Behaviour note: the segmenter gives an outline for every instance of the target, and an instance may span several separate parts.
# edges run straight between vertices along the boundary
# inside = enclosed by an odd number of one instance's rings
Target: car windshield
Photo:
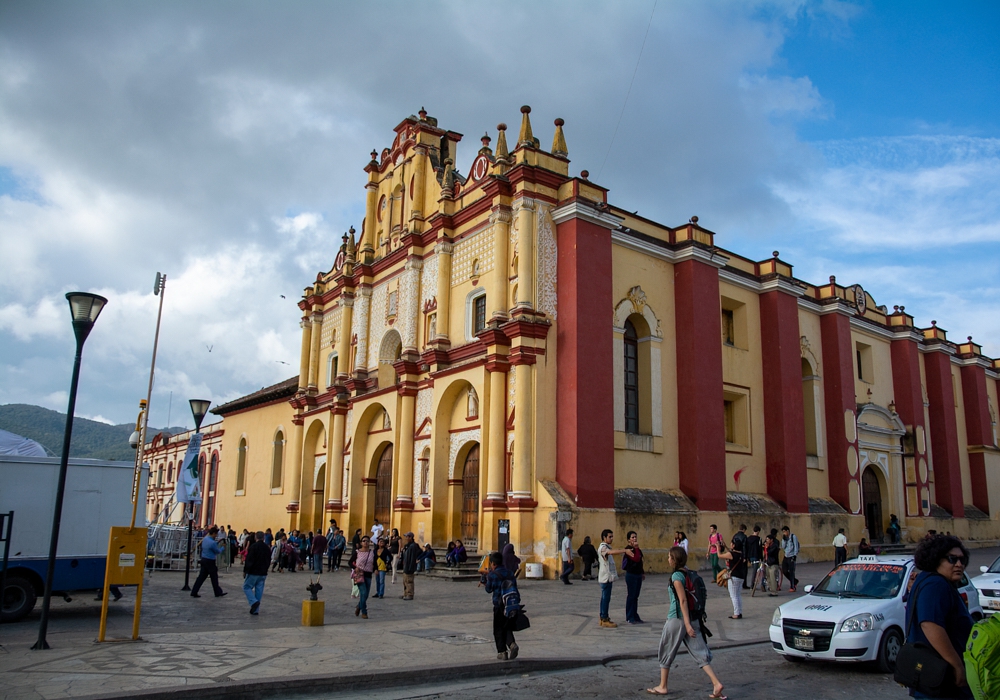
[[[987,573],[1000,573],[1000,557],[998,557],[992,564],[989,568]]]
[[[906,566],[902,565],[875,563],[843,564],[825,577],[813,590],[813,594],[844,597],[889,599],[895,597],[899,592],[904,582]]]

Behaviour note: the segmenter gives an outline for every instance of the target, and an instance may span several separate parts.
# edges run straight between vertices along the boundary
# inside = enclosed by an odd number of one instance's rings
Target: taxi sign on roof
[[[857,561],[864,562],[878,562],[878,559],[876,555],[861,555],[857,557]]]

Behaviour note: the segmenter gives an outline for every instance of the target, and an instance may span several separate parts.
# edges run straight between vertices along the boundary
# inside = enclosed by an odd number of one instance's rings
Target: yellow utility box
[[[325,601],[315,600],[303,600],[302,609],[302,626],[323,626],[325,614]]]

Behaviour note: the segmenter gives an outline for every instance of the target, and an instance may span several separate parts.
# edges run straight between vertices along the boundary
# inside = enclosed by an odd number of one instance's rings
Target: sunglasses
[[[960,562],[961,562],[963,566],[968,566],[969,557],[965,555],[958,556],[949,554],[945,557],[952,566]]]

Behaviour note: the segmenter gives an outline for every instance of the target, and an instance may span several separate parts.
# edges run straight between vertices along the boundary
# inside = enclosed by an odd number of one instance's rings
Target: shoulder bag
[[[912,603],[911,613],[907,622],[906,641],[898,653],[894,675],[894,680],[902,685],[932,697],[947,697],[955,693],[954,674],[950,666],[931,645],[908,641],[917,608],[916,595],[918,591],[914,591],[911,597]]]

